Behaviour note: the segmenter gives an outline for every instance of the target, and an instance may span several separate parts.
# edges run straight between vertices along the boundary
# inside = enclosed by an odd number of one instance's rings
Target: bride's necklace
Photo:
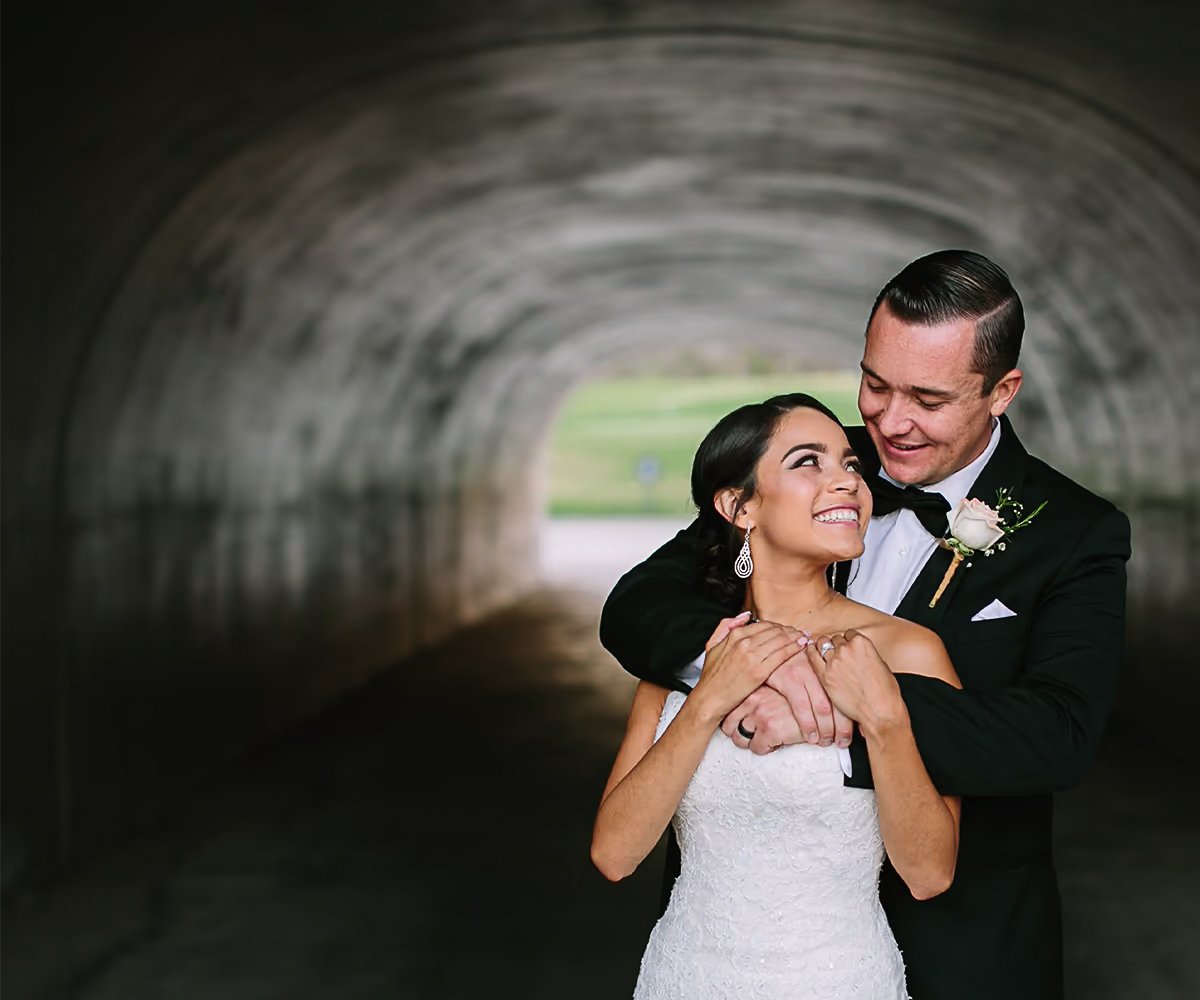
[[[806,611],[796,613],[791,617],[796,620],[805,619],[828,607],[835,599],[840,596],[837,592],[831,589],[828,593],[824,600],[814,607]],[[750,623],[756,623],[760,621],[756,608],[752,607],[750,610],[751,614]]]

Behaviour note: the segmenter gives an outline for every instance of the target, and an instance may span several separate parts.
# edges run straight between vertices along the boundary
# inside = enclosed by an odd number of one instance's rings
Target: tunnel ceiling
[[[1193,435],[1163,433],[1195,400],[1194,370],[1179,359],[1195,357],[1195,176],[1150,140],[1071,92],[993,67],[901,48],[819,38],[677,31],[644,36],[549,40],[433,59],[402,73],[378,75],[288,116],[218,166],[178,205],[146,245],[99,329],[71,419],[69,491],[76,516],[127,506],[166,490],[199,500],[212,493],[251,506],[282,501],[335,481],[352,490],[379,481],[450,478],[494,464],[511,480],[514,458],[531,452],[563,390],[609,356],[656,343],[686,346],[700,336],[812,340],[814,359],[854,365],[873,290],[909,258],[943,244],[981,248],[1008,266],[1029,307],[1025,433],[1097,486],[1131,499],[1146,493],[1179,496],[1196,475]],[[1119,461],[1098,458],[1115,440]]]

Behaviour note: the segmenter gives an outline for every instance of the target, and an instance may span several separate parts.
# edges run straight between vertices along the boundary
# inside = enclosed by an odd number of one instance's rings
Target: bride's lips
[[[836,525],[846,525],[858,527],[861,509],[858,505],[852,504],[838,504],[814,513],[813,517],[818,523]],[[820,515],[829,514],[840,509],[854,513],[854,519],[834,520],[818,520]]]

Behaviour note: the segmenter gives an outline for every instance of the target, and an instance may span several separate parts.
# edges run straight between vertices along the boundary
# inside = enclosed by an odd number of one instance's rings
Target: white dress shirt
[[[913,511],[901,509],[870,520],[866,534],[864,555],[852,564],[847,595],[854,600],[892,615],[937,546],[937,541],[921,523]],[[922,487],[927,492],[939,493],[948,501],[951,511],[963,499],[994,452],[1000,440],[1000,423],[994,419],[990,441],[982,453],[970,464],[937,483]],[[880,468],[880,476],[898,486],[904,486],[890,477]]]

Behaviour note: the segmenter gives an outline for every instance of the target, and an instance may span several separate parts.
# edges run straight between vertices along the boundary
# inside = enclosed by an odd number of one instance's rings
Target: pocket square
[[[999,599],[995,599],[971,618],[972,622],[991,620],[1011,617],[1015,617],[1016,613],[1003,604]]]

